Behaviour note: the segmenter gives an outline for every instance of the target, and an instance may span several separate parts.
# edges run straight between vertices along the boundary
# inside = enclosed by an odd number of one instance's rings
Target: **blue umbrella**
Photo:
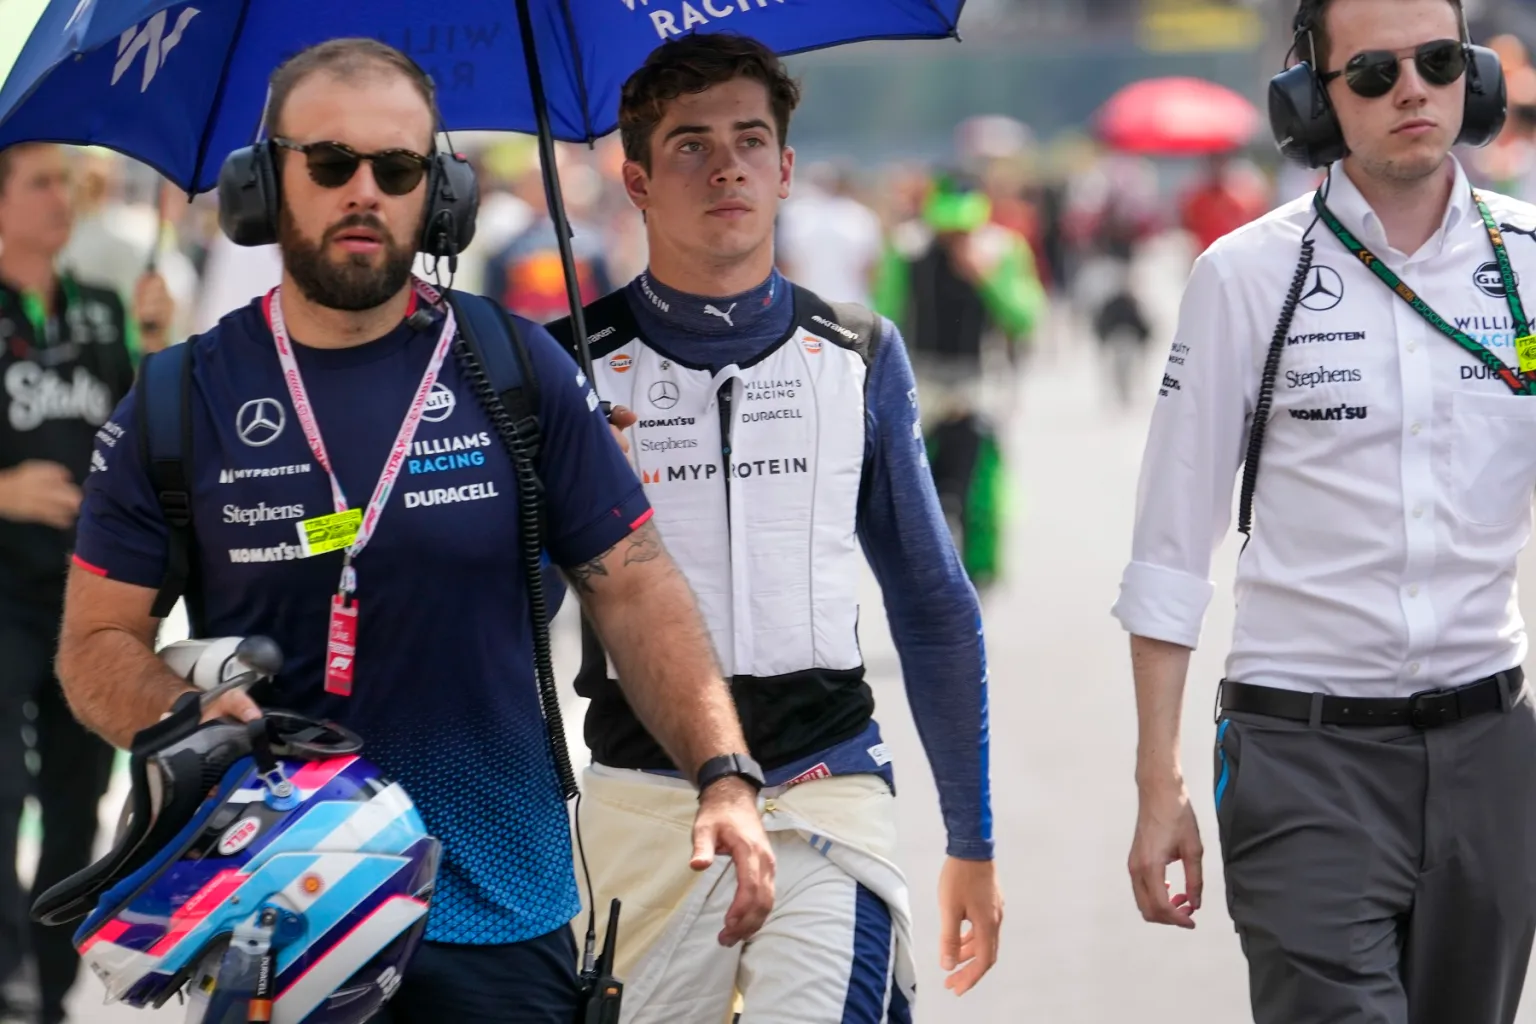
[[[940,38],[953,35],[964,0],[259,0],[50,0],[0,90],[0,147],[29,140],[102,145],[142,160],[192,195],[215,187],[223,155],[254,140],[263,109],[270,72],[303,47],[333,38],[364,35],[391,44],[414,58],[436,81],[445,127],[456,130],[506,130],[538,134],[552,213],[561,242],[573,312],[581,307],[553,155],[554,140],[589,142],[615,129],[621,84],[663,39],[694,31],[735,31],[758,39],[783,54],[875,38]]]

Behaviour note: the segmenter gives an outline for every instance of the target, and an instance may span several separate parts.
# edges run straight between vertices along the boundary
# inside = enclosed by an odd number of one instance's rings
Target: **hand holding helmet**
[[[73,939],[83,959],[107,988],[109,1001],[156,1008],[181,991],[188,993],[188,1024],[267,1020],[285,1024],[358,1024],[373,1017],[394,993],[424,931],[441,851],[403,789],[358,755],[363,741],[343,727],[281,710],[258,711],[253,721],[229,721],[218,712],[238,698],[255,710],[244,690],[278,671],[282,654],[269,639],[254,637],[185,642],[162,651],[165,663],[195,686],[165,719],[134,737],[130,767],[132,788],[112,849],[104,858],[41,895],[33,906],[33,919],[51,926],[85,919]]]

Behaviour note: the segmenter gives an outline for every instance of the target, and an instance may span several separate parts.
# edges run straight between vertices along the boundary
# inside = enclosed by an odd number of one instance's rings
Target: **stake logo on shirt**
[[[70,380],[65,382],[54,369],[45,370],[32,361],[21,361],[11,365],[5,372],[5,390],[11,401],[8,412],[10,426],[17,431],[35,430],[48,420],[82,420],[94,426],[103,426],[112,412],[113,400],[110,389],[83,366],[76,366]]]

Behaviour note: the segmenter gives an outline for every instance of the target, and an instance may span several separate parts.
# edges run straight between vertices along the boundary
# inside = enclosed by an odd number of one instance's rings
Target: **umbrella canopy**
[[[521,24],[515,0],[51,0],[0,91],[0,147],[23,140],[102,144],[144,161],[190,193],[213,188],[223,154],[252,142],[262,112],[268,76],[277,64],[308,45],[348,35],[374,37],[409,54],[435,79],[447,128],[537,132],[541,125],[522,38],[530,28],[548,112],[548,133],[555,139],[587,142],[616,128],[619,88],[662,40],[693,31],[731,31],[755,37],[782,54],[874,38],[936,38],[953,35],[963,0],[527,0],[528,25]]]
[[[1172,77],[1138,81],[1118,91],[1101,107],[1095,118],[1098,136],[1109,146],[1127,153],[1167,156],[1206,155],[1239,149],[1249,142],[1260,125],[1260,114],[1251,102],[1226,87],[1198,78]]]

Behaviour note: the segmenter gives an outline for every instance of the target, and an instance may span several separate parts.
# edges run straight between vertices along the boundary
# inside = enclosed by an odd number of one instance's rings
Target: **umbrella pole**
[[[596,380],[593,374],[582,301],[572,246],[572,234],[564,205],[556,161],[555,147],[536,49],[535,36],[531,18],[529,0],[515,0],[530,89],[537,125],[538,148],[549,210],[556,233],[581,368],[595,389]],[[611,405],[605,401],[601,404],[606,415]]]

